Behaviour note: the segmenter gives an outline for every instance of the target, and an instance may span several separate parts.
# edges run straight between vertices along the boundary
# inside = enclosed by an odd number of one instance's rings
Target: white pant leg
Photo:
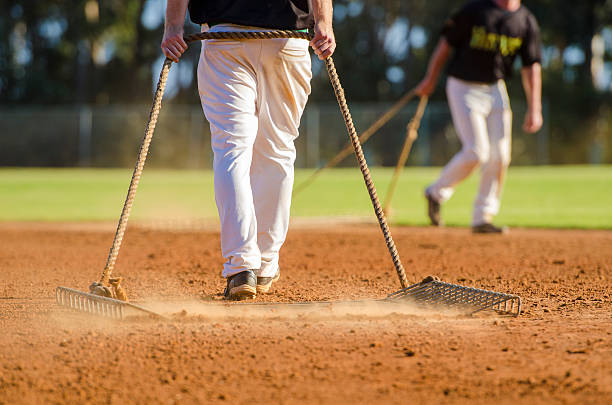
[[[476,167],[481,163],[488,160],[489,152],[489,141],[487,131],[487,116],[490,112],[492,103],[488,85],[480,84],[472,84],[450,77],[447,81],[447,97],[455,127],[462,145],[461,151],[457,153],[445,167],[437,180],[427,190],[436,200],[442,203],[448,200],[453,194],[455,185],[469,176]]]
[[[259,126],[255,143],[251,171],[251,182],[257,220],[257,241],[261,256],[261,268],[256,274],[262,277],[271,277],[278,271],[279,251],[285,240],[288,229],[296,153],[294,141],[297,137],[300,120],[310,92],[311,64],[307,41],[296,39],[264,40],[262,50],[261,63],[257,72],[259,85],[258,98],[258,110]]]
[[[493,216],[498,214],[500,206],[500,198],[505,176],[511,157],[512,113],[505,84],[501,79],[496,85],[492,86],[493,106],[487,120],[488,133],[490,148],[489,159],[482,164],[481,179],[478,194],[474,204],[474,209],[472,225],[476,225],[486,222],[491,222]]]
[[[252,65],[253,54],[258,54],[254,48],[259,46],[259,41],[244,41],[210,40],[202,42],[202,51],[198,69],[198,86],[203,109],[211,128],[211,143],[214,154],[213,164],[215,197],[221,224],[221,246],[222,254],[226,259],[223,270],[223,276],[227,277],[248,269],[256,269],[260,267],[261,257],[257,243],[257,227],[249,174],[251,169],[252,154],[258,126],[256,107],[257,89],[256,73]]]

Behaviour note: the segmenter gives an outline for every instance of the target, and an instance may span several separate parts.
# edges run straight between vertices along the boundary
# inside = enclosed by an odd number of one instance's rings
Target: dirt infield
[[[252,314],[232,305],[229,314],[206,313],[204,303],[218,301],[225,282],[220,277],[219,235],[216,231],[172,232],[130,227],[118,261],[116,274],[124,276],[129,296],[173,313],[187,307],[187,314],[176,314],[169,322],[141,319],[122,322],[106,321],[62,310],[54,304],[53,291],[58,284],[83,290],[100,276],[113,237],[113,227],[2,224],[0,230],[0,404],[33,403],[330,403],[553,403],[612,404],[612,231],[513,230],[508,236],[473,236],[465,229],[394,228],[393,233],[411,282],[433,273],[448,282],[520,294],[525,312],[518,318],[483,315],[476,317],[385,311],[365,306],[355,313],[311,312]],[[379,229],[374,225],[327,225],[327,230],[293,227],[281,256],[282,275],[272,294],[256,300],[292,302],[382,297],[400,287]]]

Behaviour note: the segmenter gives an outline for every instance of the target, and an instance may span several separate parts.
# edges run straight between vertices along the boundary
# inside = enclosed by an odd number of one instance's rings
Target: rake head
[[[387,298],[389,300],[401,300],[410,301],[428,306],[451,308],[472,314],[488,309],[503,314],[518,316],[521,310],[521,298],[515,295],[468,287],[458,285],[441,281],[435,277],[429,276],[419,283],[414,284],[406,288],[390,294]]]
[[[79,311],[120,320],[128,316],[147,315],[152,315],[156,317],[162,317],[162,316],[138,305],[116,299],[79,291],[64,287],[56,287],[56,301],[59,305]]]

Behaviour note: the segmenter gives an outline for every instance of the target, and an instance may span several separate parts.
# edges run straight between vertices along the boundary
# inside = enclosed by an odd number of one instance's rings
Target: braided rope
[[[421,121],[425,111],[428,101],[428,96],[421,96],[417,109],[413,118],[408,124],[406,138],[395,168],[394,173],[385,198],[385,202],[382,210],[388,215],[391,202],[394,193],[402,170],[407,160],[413,144],[417,139]]]
[[[226,32],[205,32],[192,34],[184,36],[183,38],[185,42],[189,43],[201,40],[212,39],[227,39],[240,40],[263,39],[293,38],[311,40],[312,36],[310,33],[304,32],[285,30],[275,30],[271,31],[266,31]]]
[[[140,148],[125,202],[122,210],[117,228],[105,267],[99,283],[105,286],[109,284],[109,280],[119,252],[131,210],[136,192],[144,167],[149,148],[161,108],[161,104],[166,83],[169,71],[172,61],[166,57],[161,71],[156,90],[152,107],[146,127],[144,137],[142,142]]]
[[[351,140],[370,198],[387,246],[401,284],[402,288],[407,288],[409,284],[397,250],[393,240],[384,214],[379,201],[375,187],[371,178],[368,166],[360,143],[353,122],[345,97],[343,88],[340,83],[332,58],[328,57],[326,60],[326,65],[330,80],[332,85]]]
[[[368,128],[359,136],[359,140],[362,145],[364,143],[399,112],[416,94],[414,90],[411,90],[400,99],[387,111],[381,116]],[[354,151],[351,141],[348,144],[322,167],[318,169],[308,178],[295,188],[293,194],[296,195],[311,184],[324,170],[335,167],[338,164]]]

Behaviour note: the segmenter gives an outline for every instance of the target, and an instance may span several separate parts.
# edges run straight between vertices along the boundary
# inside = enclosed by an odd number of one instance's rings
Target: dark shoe
[[[440,208],[441,206],[439,202],[434,199],[428,191],[424,192],[428,203],[428,215],[432,226],[440,226],[441,222]]]
[[[508,229],[506,226],[500,227],[498,227],[490,223],[483,223],[478,225],[472,226],[472,232],[475,234],[504,234],[508,233]]]
[[[280,277],[280,269],[278,269],[275,275],[271,277],[257,277],[257,293],[267,293],[271,287],[272,283],[278,281]]]
[[[227,285],[224,294],[225,298],[231,300],[235,300],[250,299],[256,297],[257,287],[257,278],[252,270],[247,270],[242,272],[241,272],[227,278]]]

